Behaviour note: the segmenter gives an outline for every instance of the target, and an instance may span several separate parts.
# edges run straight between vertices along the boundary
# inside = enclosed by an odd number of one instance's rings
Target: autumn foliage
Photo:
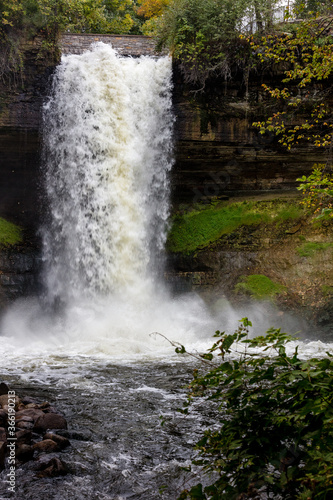
[[[158,16],[162,15],[163,11],[165,8],[170,2],[170,0],[141,0],[140,2],[140,6],[138,9],[138,14],[143,16],[146,18],[158,17]]]

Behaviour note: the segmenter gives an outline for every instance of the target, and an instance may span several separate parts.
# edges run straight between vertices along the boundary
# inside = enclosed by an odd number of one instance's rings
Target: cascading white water
[[[169,209],[169,172],[172,165],[172,143],[173,121],[171,93],[172,87],[172,66],[170,57],[136,59],[120,57],[110,46],[100,43],[81,55],[64,56],[55,74],[50,98],[44,107],[44,163],[47,212],[43,229],[43,251],[45,296],[42,301],[34,299],[16,303],[2,320],[2,334],[31,344],[32,340],[41,343],[42,357],[55,344],[66,353],[83,353],[119,356],[173,351],[164,337],[149,335],[156,330],[171,339],[194,344],[214,330],[215,324],[200,298],[191,296],[173,299],[166,291],[160,278],[163,270],[163,255],[167,232]]]
[[[164,248],[169,199],[168,176],[172,161],[171,62],[169,57],[156,59],[145,57],[137,59],[119,57],[110,46],[100,43],[94,49],[79,56],[73,55],[64,58],[55,75],[51,98],[45,107],[45,139],[46,187],[50,216],[44,231],[44,258],[46,266],[46,285],[48,297],[67,301],[84,295],[109,294],[123,295],[150,296],[152,292],[153,273],[157,267],[156,257]]]

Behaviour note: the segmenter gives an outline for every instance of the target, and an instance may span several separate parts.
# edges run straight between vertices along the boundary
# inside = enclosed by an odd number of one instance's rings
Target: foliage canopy
[[[186,81],[203,85],[208,78],[215,75],[221,75],[225,78],[230,77],[232,68],[237,66],[243,69],[248,67],[251,54],[247,43],[239,35],[257,30],[261,32],[269,28],[272,24],[277,0],[205,0],[171,0],[165,8],[157,26],[157,41],[160,48],[167,47],[179,63]]]
[[[14,84],[23,68],[23,61],[22,46],[29,40],[39,37],[42,41],[42,48],[39,57],[58,58],[57,42],[61,32],[86,33],[140,33],[144,18],[138,14],[136,0],[0,0],[0,78],[5,79],[11,78]]]

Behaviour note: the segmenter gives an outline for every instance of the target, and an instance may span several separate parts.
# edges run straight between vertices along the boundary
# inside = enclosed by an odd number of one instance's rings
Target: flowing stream
[[[43,292],[41,296],[17,301],[1,321],[1,378],[16,391],[52,402],[68,418],[71,447],[62,454],[71,472],[66,477],[36,479],[33,461],[18,468],[16,499],[44,498],[65,499],[175,499],[184,486],[185,474],[181,467],[188,465],[192,452],[192,445],[203,428],[215,421],[208,408],[185,418],[176,412],[185,397],[185,387],[191,377],[194,362],[176,355],[168,339],[200,351],[209,346],[209,338],[216,329],[235,329],[243,311],[237,312],[227,305],[214,316],[199,297],[192,295],[173,297],[163,283],[164,247],[168,227],[169,205],[169,174],[173,161],[172,149],[173,121],[171,94],[172,86],[171,60],[167,57],[134,59],[121,57],[109,45],[99,44],[82,55],[64,56],[54,76],[52,91],[44,110],[44,161],[47,208],[43,228]],[[329,346],[317,341],[303,345],[306,355],[324,353]],[[267,314],[258,307],[251,317],[254,324]],[[9,498],[4,482],[0,487],[0,495]],[[268,319],[263,328],[271,326]],[[166,420],[162,427],[160,415]]]

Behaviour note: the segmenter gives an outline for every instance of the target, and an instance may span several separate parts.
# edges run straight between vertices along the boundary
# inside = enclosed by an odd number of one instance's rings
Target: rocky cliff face
[[[298,220],[287,220],[275,226],[265,221],[258,225],[241,226],[231,233],[223,236],[213,244],[188,254],[169,254],[169,265],[166,277],[175,292],[194,291],[203,296],[211,306],[220,308],[224,300],[234,307],[253,312],[253,304],[258,304],[257,299],[251,298],[251,290],[239,291],[237,285],[249,276],[257,275],[264,276],[284,287],[283,291],[274,298],[268,296],[261,299],[262,303],[275,314],[275,324],[281,326],[281,319],[289,314],[298,316],[298,324],[303,323],[302,331],[309,335],[321,332],[330,335],[333,321],[333,223],[328,221],[319,225],[314,223],[311,217],[302,217]],[[277,195],[253,196],[251,201],[262,200],[277,201]],[[285,197],[279,202],[287,201],[289,197]]]
[[[176,142],[175,167],[172,174],[174,208],[188,206],[200,202],[209,203],[210,198],[232,198],[236,197],[260,199],[266,196],[270,199],[283,197],[295,194],[298,184],[296,179],[312,170],[314,163],[326,162],[324,156],[314,148],[303,146],[289,152],[279,144],[274,136],[261,136],[251,123],[267,118],[273,110],[264,107],[262,82],[273,86],[279,83],[279,75],[252,75],[247,89],[241,76],[227,83],[216,81],[210,83],[203,93],[196,93],[185,84],[175,67],[175,82],[174,101],[177,120],[175,130]],[[279,234],[271,234],[264,229],[256,231],[246,228],[222,240],[213,247],[201,250],[189,255],[170,255],[167,277],[175,291],[196,291],[206,296],[209,301],[219,301],[222,296],[236,305],[250,299],[234,294],[234,288],[240,277],[255,274],[263,274],[285,285],[287,292],[277,299],[276,312],[282,315],[287,311],[299,314],[307,322],[312,322],[315,327],[330,327],[333,322],[332,289],[330,285],[333,279],[332,246],[312,256],[300,256],[297,251],[302,237],[310,242],[321,242],[333,246],[332,225],[316,230],[312,224],[305,224],[295,229],[286,227]]]
[[[267,115],[267,109],[263,104],[262,82],[273,85],[279,81],[278,77],[266,75],[265,79],[256,75],[250,77],[248,89],[242,79],[242,75],[226,83],[218,80],[211,82],[203,92],[196,92],[184,83],[175,67],[174,103],[176,116],[175,139],[176,137],[175,166],[172,177],[174,201],[194,202],[212,197],[220,196],[251,195],[265,191],[286,191],[295,190],[297,177],[310,171],[314,163],[321,160],[317,150],[306,147],[300,147],[289,152],[279,144],[274,136],[262,136],[252,125],[253,121],[263,120]]]
[[[41,173],[40,150],[41,136],[40,132],[42,118],[41,113],[43,101],[48,91],[49,81],[54,65],[38,58],[40,46],[39,41],[28,43],[24,48],[24,75],[16,83],[10,82],[0,84],[0,216],[8,219],[27,228],[34,230],[38,227],[40,212],[40,183]]]
[[[256,74],[251,78],[247,89],[240,74],[228,83],[216,80],[211,82],[204,92],[196,92],[184,83],[176,66],[174,72],[175,146],[175,164],[172,174],[172,190],[174,202],[195,201],[218,196],[230,196],[251,194],[274,190],[283,191],[295,189],[297,177],[310,170],[314,162],[320,161],[317,151],[306,148],[288,152],[282,148],[273,137],[261,136],[252,126],[253,121],[265,117],[266,111],[262,103],[261,79]],[[37,41],[26,47],[24,83],[15,89],[3,85],[0,89],[0,215],[11,219],[18,223],[35,228],[39,218],[41,164],[40,160],[41,126],[41,108],[48,91],[50,76],[54,68],[39,61],[37,57],[39,48]]]
[[[29,293],[37,287],[39,244],[36,234],[42,215],[42,193],[41,188],[42,170],[40,154],[41,144],[41,136],[40,132],[42,119],[41,113],[43,101],[48,91],[50,75],[54,69],[54,65],[38,58],[40,45],[38,39],[26,45],[24,49],[24,64],[25,70],[21,80],[14,82],[0,83],[0,216],[22,227],[25,240],[23,244],[12,248],[7,248],[0,250],[0,306],[7,304],[10,300]]]
[[[266,112],[262,104],[261,81],[257,75],[250,79],[249,88],[245,87],[241,74],[227,84],[220,81],[211,82],[202,94],[184,84],[178,70],[174,67],[174,107],[176,116],[175,129],[175,163],[171,178],[173,203],[175,207],[184,201],[189,202],[203,201],[212,197],[245,196],[267,192],[281,193],[295,190],[297,177],[310,170],[314,162],[320,161],[316,152],[309,149],[300,149],[288,153],[280,147],[273,137],[262,137],[251,125],[253,121],[265,117]],[[29,248],[29,259],[25,255],[20,265],[12,264],[17,258],[7,254],[0,259],[0,283],[7,298],[20,295],[33,286],[32,277],[36,274],[39,243],[34,237],[42,214],[42,192],[41,188],[42,170],[40,154],[41,140],[41,110],[43,101],[48,91],[49,79],[55,67],[38,61],[38,40],[26,47],[24,83],[15,89],[2,85],[0,91],[0,216],[25,227],[28,241],[34,241]],[[256,258],[253,253],[243,253],[229,249],[216,256],[208,255],[200,265],[194,258],[180,265],[179,260],[174,264],[180,273],[198,273],[194,279],[206,286],[216,286],[216,272],[224,276],[237,267],[247,267],[249,259],[252,263]],[[22,247],[17,249],[17,255],[24,253]],[[214,270],[210,269],[209,261],[214,261]]]
[[[38,249],[35,247],[29,248],[24,246],[0,251],[0,310],[10,304],[11,301],[19,297],[31,295],[37,291],[38,285],[38,276],[40,269],[40,260],[38,256]]]

